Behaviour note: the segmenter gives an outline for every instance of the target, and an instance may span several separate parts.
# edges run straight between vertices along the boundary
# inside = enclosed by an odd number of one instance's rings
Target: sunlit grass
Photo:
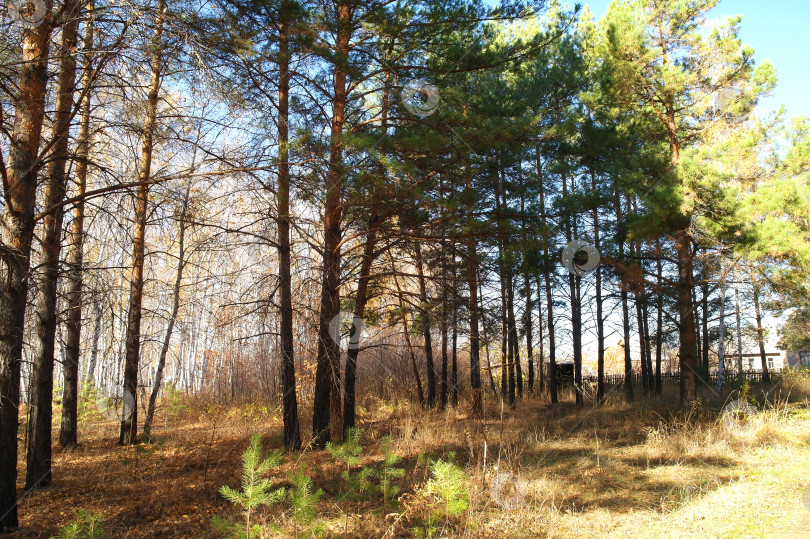
[[[381,502],[373,497],[348,504],[339,502],[342,467],[332,462],[327,452],[308,449],[285,458],[274,480],[283,485],[288,472],[303,462],[316,487],[326,491],[318,506],[318,518],[329,537],[411,537],[428,511],[423,493],[430,476],[430,463],[440,459],[458,464],[465,473],[470,505],[463,513],[437,525],[435,532],[447,537],[803,537],[804,529],[810,530],[810,512],[802,504],[802,493],[810,483],[810,413],[803,378],[783,384],[782,398],[760,404],[756,413],[729,422],[718,412],[726,398],[683,409],[671,402],[665,406],[650,398],[630,405],[617,400],[606,406],[578,408],[568,401],[552,407],[545,398],[523,400],[513,410],[490,399],[483,419],[469,416],[466,407],[430,412],[405,401],[390,403],[369,399],[359,418],[365,432],[360,467],[380,465],[383,435],[391,435],[392,451],[401,457],[405,474],[398,484],[400,503],[382,510]],[[212,516],[238,517],[218,493],[220,486],[238,481],[240,458],[251,432],[261,432],[269,448],[281,446],[281,423],[277,408],[267,403],[215,404],[195,396],[174,412],[159,406],[153,433],[158,443],[134,448],[117,447],[117,424],[108,420],[91,421],[81,427],[81,446],[71,450],[54,449],[54,485],[25,497],[20,505],[24,529],[41,533],[56,533],[79,507],[104,516],[106,529],[115,536],[212,536]],[[500,474],[512,474],[522,482],[519,503],[499,504],[493,496],[492,487]],[[276,523],[279,538],[292,529],[289,515],[274,507],[257,513],[255,522]]]

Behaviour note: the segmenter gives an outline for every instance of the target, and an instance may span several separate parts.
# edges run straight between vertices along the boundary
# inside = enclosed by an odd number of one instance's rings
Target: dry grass
[[[746,418],[728,422],[715,411],[723,403],[683,410],[646,401],[632,405],[616,402],[601,408],[578,409],[568,402],[552,406],[543,400],[525,400],[512,410],[491,402],[483,419],[468,417],[463,409],[427,413],[407,403],[388,404],[368,399],[359,417],[366,430],[363,465],[379,466],[381,436],[391,434],[405,470],[400,508],[383,511],[379,497],[345,503],[336,499],[341,484],[339,466],[331,462],[327,452],[310,450],[289,457],[274,475],[280,485],[286,483],[286,472],[303,460],[316,486],[327,491],[318,508],[327,537],[410,537],[426,511],[421,486],[429,478],[429,459],[452,459],[466,470],[471,506],[463,516],[438,525],[438,536],[475,538],[576,537],[810,537],[810,511],[802,505],[802,494],[810,484],[810,411],[803,379],[782,387],[783,399]],[[220,485],[238,486],[241,456],[251,432],[263,432],[267,447],[280,445],[281,427],[277,410],[260,405],[213,406],[196,401],[177,418],[159,416],[158,443],[131,449],[116,446],[116,425],[111,422],[95,422],[82,429],[82,446],[68,451],[55,448],[54,484],[24,497],[20,503],[21,525],[17,537],[48,537],[70,520],[75,507],[103,514],[110,537],[216,537],[210,521],[214,514],[237,520],[240,514],[217,494]],[[508,484],[502,493],[511,503],[496,504],[491,489],[499,474],[512,473],[520,480],[516,491]],[[259,518],[282,525],[281,537],[291,533],[290,513],[282,506],[261,512]]]

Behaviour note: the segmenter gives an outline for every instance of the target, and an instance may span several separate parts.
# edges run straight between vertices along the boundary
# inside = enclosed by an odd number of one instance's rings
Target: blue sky
[[[756,63],[767,59],[777,68],[778,84],[771,96],[761,103],[762,110],[778,110],[781,105],[785,106],[789,115],[804,115],[810,117],[810,49],[810,0],[721,0],[710,15],[717,18],[733,15],[743,15],[740,36],[743,42],[754,47]],[[604,15],[610,0],[579,0],[581,4],[589,6],[596,20]],[[571,1],[568,5],[573,6],[575,2]]]

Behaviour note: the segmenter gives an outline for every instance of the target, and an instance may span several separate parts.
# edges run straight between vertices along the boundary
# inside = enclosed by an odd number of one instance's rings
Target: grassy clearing
[[[404,476],[391,479],[398,489],[398,503],[389,503],[369,489],[347,498],[346,463],[332,460],[328,451],[309,451],[285,457],[269,474],[274,487],[290,487],[289,475],[303,465],[315,488],[325,491],[317,506],[317,526],[299,527],[291,509],[283,504],[255,510],[251,522],[264,526],[264,536],[293,537],[491,537],[810,537],[810,512],[802,502],[802,494],[810,485],[810,411],[805,378],[786,385],[778,402],[762,405],[752,417],[728,418],[717,413],[723,402],[711,402],[686,410],[646,401],[632,405],[616,402],[597,409],[578,409],[568,402],[553,406],[539,398],[523,401],[513,410],[491,403],[484,419],[469,418],[461,409],[427,413],[409,404],[370,403],[362,413],[363,449],[352,475],[364,468],[381,470],[385,435],[391,435],[391,451],[400,457]],[[263,434],[265,450],[280,446],[281,427],[277,411],[256,403],[218,407],[190,401],[179,413],[175,409],[154,432],[159,442],[129,449],[116,446],[116,424],[96,418],[84,428],[81,447],[67,451],[55,448],[54,485],[25,496],[21,502],[22,527],[17,537],[40,537],[55,534],[72,519],[76,508],[104,515],[104,532],[111,537],[219,537],[211,522],[214,515],[238,523],[243,515],[218,492],[223,485],[239,488],[241,456],[253,431]],[[434,464],[438,459],[462,469],[462,493],[443,493]],[[448,511],[451,503],[462,511]],[[459,501],[468,496],[469,506]]]

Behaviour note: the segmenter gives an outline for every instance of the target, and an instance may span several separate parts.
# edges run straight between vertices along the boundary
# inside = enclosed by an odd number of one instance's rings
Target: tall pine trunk
[[[663,268],[661,256],[662,254],[660,239],[656,239],[656,276],[657,298],[656,308],[657,312],[656,325],[656,354],[655,377],[655,388],[658,395],[662,394],[662,375],[661,370],[662,366],[663,326],[663,307],[664,299],[663,276]]]
[[[649,295],[645,291],[644,300],[642,303],[642,314],[643,328],[644,342],[645,358],[647,362],[648,383],[648,387],[651,393],[655,391],[655,384],[654,369],[652,361],[652,356],[651,341],[649,329],[649,314],[648,301]]]
[[[66,315],[65,359],[63,384],[62,415],[59,442],[62,447],[74,446],[77,442],[80,344],[82,323],[82,297],[83,279],[82,275],[84,232],[84,200],[78,199],[72,211],[72,220],[67,236],[69,248],[67,258],[66,287]],[[84,91],[81,104],[75,171],[76,195],[80,197],[84,195],[86,188],[90,142],[90,115],[92,71],[93,25],[93,5],[91,1],[86,8],[85,24],[82,49],[85,56],[82,80]]]
[[[633,402],[632,362],[630,346],[630,322],[628,306],[628,284],[626,283],[627,263],[625,252],[625,237],[622,235],[618,237],[618,256],[621,267],[620,274],[620,293],[622,317],[624,352],[624,365],[625,369],[624,378],[624,383],[625,397],[628,402]],[[615,202],[616,222],[620,224],[623,219],[623,215],[620,198],[617,196]]]
[[[543,314],[542,307],[543,303],[541,294],[542,286],[539,276],[536,278],[537,282],[537,296],[538,318],[538,354],[537,363],[538,385],[538,391],[541,395],[544,390],[545,386],[545,359],[544,346],[543,323]]]
[[[85,382],[91,386],[95,385],[95,373],[98,355],[98,350],[102,326],[102,321],[104,310],[100,300],[97,297],[94,303],[94,309],[95,317],[91,342],[90,351]],[[112,308],[111,312],[114,316],[114,311]],[[111,322],[115,323],[113,318]]]
[[[443,240],[442,245],[442,298],[441,321],[440,325],[441,331],[441,357],[440,394],[440,409],[444,410],[448,403],[449,364],[448,347],[448,336],[449,332],[448,321],[448,294],[447,273],[444,244]]]
[[[528,370],[527,383],[527,389],[529,394],[533,393],[535,372],[533,346],[532,307],[532,297],[531,282],[527,271],[524,276],[525,312],[526,335],[527,351]]]
[[[693,277],[692,264],[693,258],[691,240],[686,229],[675,233],[675,243],[678,265],[678,292],[677,299],[679,319],[679,352],[683,390],[682,398],[687,402],[692,402],[696,397],[696,386],[697,380],[695,371],[696,363],[696,337],[692,305],[692,281]]]
[[[426,281],[424,274],[423,261],[421,249],[418,239],[414,244],[420,300],[420,309],[422,317],[422,328],[426,361],[428,390],[427,401],[428,408],[434,408],[436,404],[436,375],[433,354],[429,305],[428,303]]]
[[[467,264],[469,295],[469,351],[472,413],[479,417],[483,415],[483,397],[481,385],[480,357],[479,313],[478,302],[479,280],[479,265],[473,215],[474,208],[470,206],[468,217],[469,222],[466,242],[467,252]],[[468,190],[472,190],[472,177],[468,165],[466,186]]]
[[[646,359],[646,349],[644,337],[644,321],[642,305],[644,295],[643,276],[643,272],[640,267],[641,263],[641,256],[638,242],[630,242],[630,254],[636,259],[639,266],[639,274],[638,281],[633,288],[633,297],[636,314],[637,333],[639,345],[639,351],[641,372],[642,388],[644,394],[652,389],[649,384],[647,360]]]
[[[770,375],[767,363],[766,353],[765,349],[764,332],[762,324],[762,318],[760,300],[760,287],[752,268],[750,275],[752,284],[753,299],[755,308],[755,314],[757,329],[757,341],[760,354],[762,374],[762,381],[766,383],[770,383]]]
[[[498,249],[498,269],[500,292],[501,362],[501,398],[513,407],[515,403],[515,373],[513,360],[513,353],[508,314],[508,297],[509,274],[506,266],[507,262],[506,247],[509,241],[508,234],[504,229],[502,216],[504,211],[505,193],[503,193],[502,177],[497,166],[492,162],[488,166],[488,171],[493,180],[496,209],[498,216],[496,220],[496,230]]]
[[[123,388],[122,420],[120,426],[119,445],[128,445],[137,443],[137,390],[141,340],[140,335],[142,311],[145,238],[151,168],[158,100],[163,66],[163,35],[165,15],[167,9],[166,0],[159,0],[155,20],[155,28],[151,51],[151,70],[146,112],[142,137],[142,146],[138,177],[140,184],[137,188],[133,237],[132,271],[130,278],[130,294],[125,343],[126,343]]]
[[[739,376],[742,377],[743,373],[742,341],[741,320],[741,308],[739,296],[739,279],[738,277],[735,289],[736,331],[737,335],[737,371]]]
[[[40,163],[38,154],[44,115],[48,57],[51,28],[49,12],[52,3],[46,1],[46,17],[38,27],[23,29],[22,55],[18,91],[14,105],[15,111],[13,133],[10,139],[8,168],[3,172],[4,211],[0,223],[0,236],[3,248],[0,272],[0,396],[0,512],[0,531],[16,528],[18,524],[16,497],[17,438],[18,428],[20,392],[20,377],[31,248],[34,226],[37,174]]]
[[[280,341],[282,361],[282,392],[284,445],[287,450],[298,450],[301,446],[301,440],[298,414],[294,352],[294,345],[291,270],[290,209],[289,136],[289,92],[290,80],[289,61],[289,21],[291,5],[285,0],[280,5],[279,41],[278,132],[278,191],[277,195],[278,213],[277,223],[279,266],[280,323]]]
[[[453,290],[452,307],[451,338],[451,367],[450,390],[450,401],[452,406],[457,407],[459,400],[458,363],[457,362],[458,320],[458,297],[455,286]],[[453,281],[455,284],[457,275],[455,265],[453,271]],[[455,254],[455,242],[452,250]]]
[[[343,424],[344,432],[355,426],[356,400],[355,388],[356,382],[356,372],[357,360],[360,349],[359,345],[361,337],[360,329],[353,319],[352,323],[346,362],[345,373],[343,413]],[[368,289],[371,278],[371,268],[374,257],[378,219],[375,214],[369,218],[367,234],[362,257],[355,302],[354,319],[362,321],[365,316],[365,309],[369,294]]]
[[[552,403],[558,403],[558,396],[556,374],[556,352],[555,333],[553,313],[553,293],[551,283],[551,275],[553,268],[550,258],[548,243],[544,246],[543,254],[545,266],[543,272],[546,296],[547,316],[547,329],[549,340],[549,380],[550,398]],[[544,225],[548,227],[548,223],[545,205],[545,191],[544,187],[540,153],[540,149],[538,145],[536,148],[536,172],[538,180],[539,196],[539,203],[541,214],[541,218]]]
[[[524,258],[524,269],[523,273],[525,305],[525,316],[524,320],[526,333],[527,355],[527,390],[529,394],[533,393],[534,386],[535,372],[532,336],[533,331],[532,308],[532,297],[531,282],[526,259]],[[526,210],[525,206],[526,188],[522,173],[522,166],[521,168],[521,185],[520,196],[521,214],[525,215]]]
[[[568,279],[570,299],[574,366],[575,398],[577,405],[583,405],[584,401],[582,389],[582,347],[581,308],[579,295],[581,278],[569,271]],[[572,215],[572,209],[566,213],[565,222],[565,236],[567,242],[571,242],[576,237],[576,215]],[[564,200],[568,196],[567,175],[563,173],[562,182],[562,195]],[[574,182],[573,177],[571,192],[573,195]]]
[[[478,263],[476,241],[474,237],[470,236],[467,241],[469,292],[469,314],[470,318],[469,327],[470,367],[470,372],[472,407],[473,414],[479,416],[483,415],[483,399],[481,387],[480,366],[479,312],[478,307]]]
[[[701,285],[702,297],[701,305],[702,309],[702,336],[703,340],[702,351],[702,366],[704,372],[709,373],[709,350],[710,342],[708,328],[708,320],[709,314],[708,307],[709,287],[708,282],[704,277],[704,281]]]
[[[515,404],[514,391],[514,371],[510,369],[509,361],[511,349],[508,334],[506,292],[506,276],[502,260],[502,253],[499,257],[500,302],[501,308],[500,314],[501,322],[501,398],[505,401],[508,399],[510,406]],[[484,341],[488,341],[485,326],[484,331]],[[502,250],[504,242],[499,242]],[[489,368],[489,357],[487,353],[487,362]]]
[[[34,357],[30,400],[32,405],[29,418],[29,433],[25,490],[51,484],[53,374],[55,358],[55,343],[57,324],[57,287],[64,210],[60,208],[47,213],[44,218],[41,247],[40,280],[37,291],[35,320],[37,351]],[[64,6],[65,23],[62,27],[62,42],[58,52],[61,64],[56,96],[56,106],[50,159],[47,169],[47,182],[45,188],[45,208],[52,208],[64,201],[67,185],[68,137],[74,101],[76,62],[76,47],[79,19],[79,4],[71,1]]]
[[[340,314],[340,295],[341,227],[342,211],[341,202],[343,186],[343,143],[342,139],[347,97],[347,73],[344,65],[349,56],[351,31],[351,4],[345,0],[336,2],[336,15],[335,60],[333,66],[333,88],[329,162],[323,218],[324,237],[322,278],[314,403],[313,408],[313,425],[312,429],[314,446],[321,448],[334,436],[340,436],[342,419],[340,411],[340,354],[339,345],[330,335],[330,326],[333,319]]]
[[[595,274],[596,329],[597,331],[597,402],[601,402],[604,397],[604,370],[605,348],[603,308],[601,266],[597,266]],[[592,214],[594,234],[594,247],[599,251],[601,250],[600,233],[600,227],[598,209],[598,205],[595,204],[592,210]],[[591,189],[595,197],[598,194],[595,175],[592,170],[590,174],[591,180]]]
[[[514,276],[511,267],[508,272],[507,293],[507,321],[509,325],[509,331],[508,335],[510,344],[510,378],[514,370],[514,387],[516,389],[518,398],[522,398],[523,394],[523,378],[522,367],[520,357],[519,343],[515,311],[514,290]],[[510,390],[514,393],[514,389]]]
[[[725,315],[726,293],[726,274],[723,260],[721,257],[721,264],[720,271],[721,275],[720,290],[720,301],[718,327],[718,374],[716,388],[717,393],[722,393],[725,372]]]

